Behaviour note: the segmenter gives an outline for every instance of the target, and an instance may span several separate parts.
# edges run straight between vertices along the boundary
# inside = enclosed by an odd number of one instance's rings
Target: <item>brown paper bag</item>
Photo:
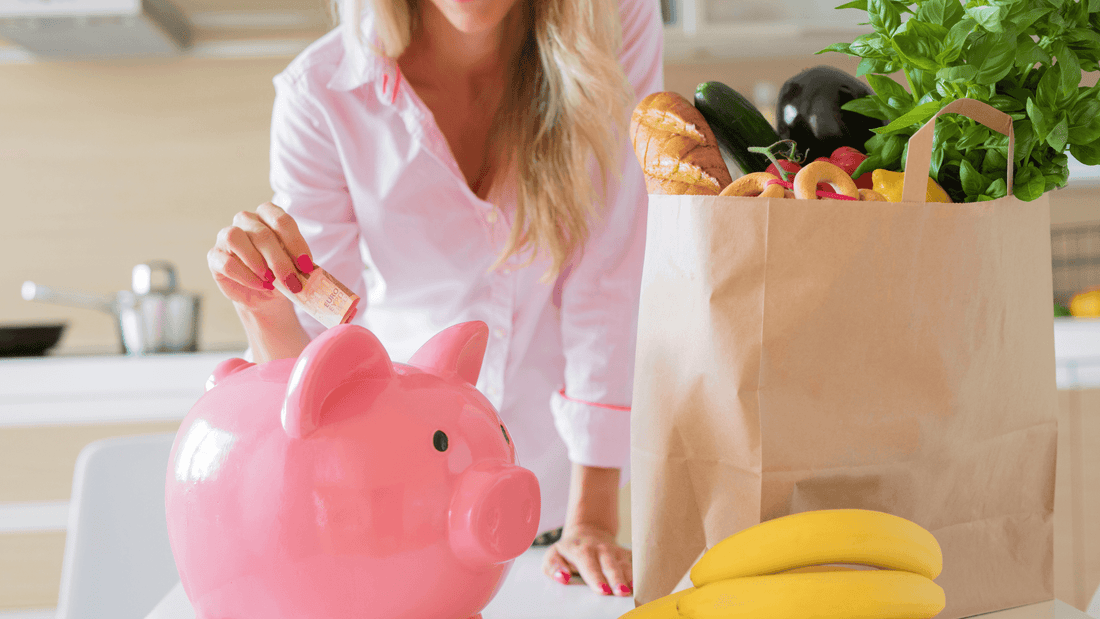
[[[937,581],[946,591],[947,607],[939,617],[950,619],[1052,599],[1052,527],[1057,407],[1054,357],[1049,209],[1046,197],[1027,203],[1010,196],[989,202],[958,204],[924,203],[934,118],[910,139],[902,203],[651,195],[640,311],[632,426],[632,538],[636,600],[639,605],[671,592],[705,549],[750,525],[791,513],[830,508],[866,508],[898,514],[931,530],[943,547],[944,569]],[[1009,136],[1009,153],[1013,149],[1011,118],[980,102],[960,99],[942,110],[967,115]]]

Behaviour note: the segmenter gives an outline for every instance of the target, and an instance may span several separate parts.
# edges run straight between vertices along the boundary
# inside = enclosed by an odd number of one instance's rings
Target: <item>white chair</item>
[[[174,433],[103,439],[87,445],[77,459],[71,498],[57,619],[139,619],[145,616],[179,580],[168,539],[165,511],[165,479]]]
[[[1086,610],[1086,613],[1095,619],[1100,619],[1100,587],[1099,585],[1092,598],[1090,603]]]

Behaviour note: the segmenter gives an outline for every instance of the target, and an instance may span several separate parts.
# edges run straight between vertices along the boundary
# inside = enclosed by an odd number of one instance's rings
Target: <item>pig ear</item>
[[[300,355],[291,374],[282,411],[282,426],[291,438],[303,438],[322,425],[321,413],[325,399],[338,387],[347,382],[368,379],[387,379],[393,376],[392,362],[382,344],[369,330],[357,325],[343,324],[329,329],[310,343]]]
[[[440,375],[449,376],[456,375],[472,385],[476,385],[482,364],[488,340],[488,326],[482,321],[472,321],[455,325],[440,332],[424,344],[409,360],[409,364]]]
[[[255,364],[240,358],[232,358],[219,363],[206,381],[205,390],[208,391],[218,384],[228,376],[255,365]]]

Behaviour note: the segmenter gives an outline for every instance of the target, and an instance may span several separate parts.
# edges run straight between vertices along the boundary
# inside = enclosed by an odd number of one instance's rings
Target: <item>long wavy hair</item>
[[[525,266],[531,264],[542,251],[549,256],[551,264],[542,281],[551,281],[583,250],[593,222],[598,220],[605,205],[609,174],[617,178],[618,158],[623,153],[634,95],[618,59],[622,39],[617,0],[517,0],[525,12],[526,35],[517,58],[510,68],[511,82],[497,112],[488,148],[496,171],[493,183],[516,181],[516,208],[510,236],[492,268],[498,268],[514,255],[526,255]],[[368,50],[396,60],[406,49],[419,27],[418,0],[332,0],[342,26],[351,30],[349,34]],[[368,41],[359,27],[363,8],[373,11],[376,40]],[[595,179],[594,162],[599,168]]]

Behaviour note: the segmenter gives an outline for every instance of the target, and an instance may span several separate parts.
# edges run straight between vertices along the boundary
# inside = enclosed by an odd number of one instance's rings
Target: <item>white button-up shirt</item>
[[[625,482],[629,463],[629,419],[632,390],[638,296],[644,249],[647,195],[641,170],[625,135],[621,148],[621,179],[611,180],[604,220],[593,224],[585,252],[554,283],[539,282],[549,263],[543,258],[524,268],[520,257],[494,272],[489,269],[503,247],[512,224],[514,189],[482,200],[471,191],[429,109],[402,78],[395,62],[357,49],[336,29],[310,46],[274,79],[276,92],[271,133],[271,181],[275,202],[295,218],[316,262],[363,298],[354,322],[374,331],[395,361],[406,361],[425,340],[452,324],[476,319],[489,324],[490,336],[477,386],[496,407],[508,428],[521,464],[537,474],[542,492],[541,531],[563,525],[572,462],[593,466],[622,468]],[[624,44],[620,58],[637,100],[662,89],[662,29],[657,0],[620,0]],[[299,320],[312,338],[324,327],[300,310]],[[362,24],[369,37],[372,33],[370,16]]]

